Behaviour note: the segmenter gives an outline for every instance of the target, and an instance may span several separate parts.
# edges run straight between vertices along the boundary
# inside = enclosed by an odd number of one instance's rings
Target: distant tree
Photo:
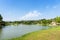
[[[56,17],[56,18],[53,19],[58,23],[60,23],[60,17]]]
[[[50,19],[46,21],[48,22],[47,23],[49,24],[53,21]]]
[[[47,22],[47,20],[45,19],[41,19],[41,21],[40,19],[41,23],[46,24]]]

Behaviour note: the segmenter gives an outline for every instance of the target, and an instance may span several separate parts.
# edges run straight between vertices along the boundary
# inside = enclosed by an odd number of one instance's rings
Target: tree
[[[56,17],[56,18],[53,19],[58,23],[60,23],[60,17]]]
[[[46,24],[47,22],[47,20],[45,19],[41,19],[41,23]]]
[[[0,22],[1,22],[3,18],[2,17],[0,13]]]

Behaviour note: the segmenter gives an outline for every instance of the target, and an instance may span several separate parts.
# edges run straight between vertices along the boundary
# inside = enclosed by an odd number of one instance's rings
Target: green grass
[[[42,30],[30,33],[25,35],[21,37],[12,39],[13,40],[60,40],[60,27],[55,27],[57,28],[54,28],[46,30]]]

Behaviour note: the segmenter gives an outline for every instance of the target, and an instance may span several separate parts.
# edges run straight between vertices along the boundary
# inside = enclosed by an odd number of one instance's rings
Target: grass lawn
[[[46,30],[42,30],[30,33],[25,35],[21,37],[12,39],[13,40],[60,40],[60,27],[55,27],[57,28],[54,28]]]

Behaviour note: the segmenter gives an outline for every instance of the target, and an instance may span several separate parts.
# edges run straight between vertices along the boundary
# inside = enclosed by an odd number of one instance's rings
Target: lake
[[[3,27],[5,28],[0,29],[0,40],[9,39],[19,37],[25,34],[36,31],[44,29],[48,29],[50,27],[46,26],[34,25],[24,25],[20,24],[22,25],[12,26],[14,25],[8,26]]]

